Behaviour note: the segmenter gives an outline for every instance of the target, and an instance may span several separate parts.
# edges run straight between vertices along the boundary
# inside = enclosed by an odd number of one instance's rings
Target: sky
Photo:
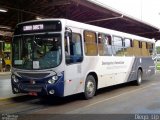
[[[119,11],[125,14],[140,20],[145,22],[156,27],[160,29],[160,0],[93,0],[91,1],[96,1],[97,3],[97,1],[102,3],[109,7]],[[160,40],[159,43],[156,44],[160,45]]]

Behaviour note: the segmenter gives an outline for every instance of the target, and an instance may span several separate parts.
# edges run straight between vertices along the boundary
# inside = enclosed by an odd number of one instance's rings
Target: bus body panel
[[[138,68],[142,68],[143,76],[144,78],[148,78],[151,75],[155,74],[155,69],[154,64],[151,59],[152,58],[146,58],[124,57],[126,56],[121,57],[107,56],[99,58],[91,56],[86,56],[83,62],[82,63],[69,66],[66,67],[66,75],[65,73],[66,79],[65,92],[65,96],[74,94],[84,92],[84,86],[85,80],[87,76],[90,72],[94,72],[97,74],[98,78],[98,85],[97,89],[118,84],[129,82],[137,79],[137,74]],[[146,63],[147,64],[143,64],[142,60],[143,61],[149,61],[144,63]],[[81,67],[84,66],[86,67]],[[72,79],[75,78],[74,80]]]
[[[137,72],[139,68],[142,69],[144,79],[154,74],[155,72],[155,66],[151,56],[150,57],[130,56],[112,56],[114,55],[108,56],[99,56],[101,55],[93,56],[86,56],[85,54],[84,31],[87,30],[91,31],[95,31],[96,34],[101,33],[105,33],[107,34],[120,36],[128,38],[137,39],[148,42],[154,43],[154,41],[149,39],[116,31],[98,27],[81,23],[69,20],[63,19],[59,21],[63,22],[62,23],[62,29],[61,33],[62,37],[62,61],[60,65],[55,68],[51,68],[46,70],[26,70],[13,68],[12,70],[12,74],[16,74],[15,75],[20,77],[20,81],[25,81],[32,82],[34,79],[36,83],[40,82],[44,84],[43,85],[44,93],[45,94],[49,95],[49,91],[53,89],[55,91],[55,95],[57,96],[61,96],[62,97],[79,93],[84,92],[85,86],[85,81],[87,77],[89,74],[94,72],[97,76],[97,89],[106,87],[127,82],[132,81],[137,79]],[[65,57],[65,45],[64,47],[65,41],[65,28],[67,27],[71,29],[73,33],[77,33],[81,35],[82,43],[83,54],[83,58],[82,62],[78,62],[73,64],[66,64]],[[26,78],[20,75],[23,73],[28,73],[37,74],[48,73],[48,75],[43,78],[36,78],[29,76]],[[56,72],[59,75],[57,83],[53,84],[52,85],[47,83],[48,81]],[[18,87],[22,85],[23,83],[19,84],[15,84],[12,79],[12,87]],[[38,92],[41,94],[43,93],[43,90],[42,92]],[[30,91],[25,91],[28,92],[32,92],[32,90]]]

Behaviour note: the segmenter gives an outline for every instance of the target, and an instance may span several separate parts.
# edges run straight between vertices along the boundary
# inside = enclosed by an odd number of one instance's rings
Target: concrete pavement
[[[160,103],[159,105],[160,98],[159,93],[160,95],[160,71],[156,75],[149,79],[143,81],[141,86],[136,86],[133,84],[125,84],[114,86],[99,90],[94,98],[89,100],[83,100],[82,95],[77,95],[69,96],[64,98],[50,97],[40,99],[36,97],[30,96],[23,96],[10,99],[6,100],[0,102],[0,113],[18,115],[18,118],[29,120],[27,119],[48,120],[52,120],[55,116],[55,120],[82,120],[80,119],[89,120],[96,120],[98,119],[105,120],[159,120],[160,116]],[[153,119],[154,116],[158,116],[158,119]],[[143,117],[148,117],[144,119]],[[37,119],[36,116],[34,116],[37,115]],[[143,118],[138,118],[141,117]]]
[[[20,96],[12,93],[10,78],[10,72],[0,72],[0,100],[7,99],[14,97]]]

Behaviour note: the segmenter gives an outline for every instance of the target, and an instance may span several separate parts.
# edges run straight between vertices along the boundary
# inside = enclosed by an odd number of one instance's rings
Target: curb
[[[0,72],[0,75],[10,75],[12,73],[10,72]]]
[[[13,97],[3,98],[0,98],[0,101],[4,101],[12,99],[16,97],[17,96]]]
[[[13,99],[17,99],[22,97],[26,97],[28,95],[20,95],[16,96],[8,97],[0,98],[0,101],[5,101]]]

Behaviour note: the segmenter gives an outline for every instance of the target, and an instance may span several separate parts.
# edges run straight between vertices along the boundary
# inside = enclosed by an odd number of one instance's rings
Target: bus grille
[[[18,73],[21,77],[25,77],[36,78],[44,78],[50,74],[51,73]]]
[[[21,87],[21,89],[29,92],[41,92],[41,91],[43,87],[43,85],[32,85],[26,84],[22,84]]]

